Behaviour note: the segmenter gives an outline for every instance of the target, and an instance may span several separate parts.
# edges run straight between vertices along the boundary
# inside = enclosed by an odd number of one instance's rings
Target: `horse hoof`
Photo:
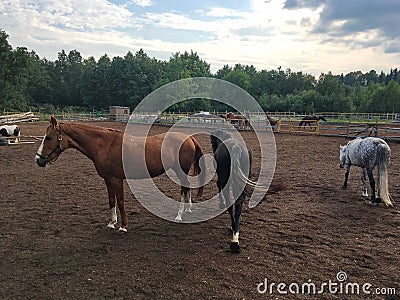
[[[348,187],[343,185],[341,188],[342,190],[346,190],[347,188]]]
[[[107,228],[114,229],[115,229],[115,228],[114,224],[116,223],[111,223],[111,222],[107,224]]]
[[[177,216],[175,219],[175,222],[182,222],[182,220],[181,216]]]
[[[235,242],[231,242],[230,245],[230,250],[234,253],[240,253],[240,248],[239,243]]]
[[[185,213],[186,212],[190,214],[192,213],[192,210],[189,208],[185,209]]]
[[[376,198],[374,202],[378,203],[382,203],[382,199],[380,198]]]
[[[120,227],[118,231],[124,233],[128,232],[126,231],[128,230],[124,227]]]

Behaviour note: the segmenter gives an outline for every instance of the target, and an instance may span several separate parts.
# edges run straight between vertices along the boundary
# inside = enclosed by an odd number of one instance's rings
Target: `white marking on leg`
[[[15,141],[17,144],[20,140],[20,133],[21,135],[20,131],[19,131],[17,136],[15,140]]]
[[[115,206],[110,209],[110,211],[111,221],[108,223],[107,227],[111,228],[115,228],[115,226],[114,226],[117,222],[117,217],[116,206]]]
[[[42,155],[42,151],[43,149],[45,138],[47,136],[44,136],[37,152],[38,154]],[[39,155],[36,155],[35,157],[35,161],[39,160],[40,156],[39,158]]]
[[[188,205],[187,203],[185,211],[189,213],[192,213],[191,207],[192,208],[191,192],[189,189],[188,196]]]
[[[120,227],[119,230],[121,232],[127,232],[127,229],[124,227]]]
[[[235,243],[239,243],[239,232],[238,232],[234,234],[233,233],[232,242]]]
[[[364,197],[368,197],[368,194],[367,189],[364,189],[362,195]]]
[[[180,205],[177,216],[176,215],[175,221],[180,221],[178,222],[182,221],[182,216],[184,209],[185,201],[185,197],[183,193],[181,196],[181,200]]]

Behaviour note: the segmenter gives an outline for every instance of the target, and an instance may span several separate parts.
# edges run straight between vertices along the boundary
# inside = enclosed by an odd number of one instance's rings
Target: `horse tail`
[[[240,162],[240,158],[242,153],[242,148],[236,145],[232,147],[231,154],[231,166],[232,186],[235,198],[238,198],[243,191],[247,196],[251,196],[252,192],[251,190],[255,188],[257,183],[253,181],[245,174],[244,175],[243,167]],[[249,161],[249,173],[251,165]]]
[[[379,189],[379,195],[383,201],[387,206],[393,206],[393,205],[390,198],[388,186],[388,163],[389,165],[391,151],[389,147],[386,143],[382,143],[378,145],[377,150],[377,161]]]
[[[204,159],[200,159],[203,155],[204,154],[202,149],[200,145],[196,139],[192,136],[191,138],[195,146],[195,154],[194,171],[194,175],[200,175],[200,185],[198,189],[197,199],[201,199],[202,198],[204,185],[205,183],[205,174],[206,170],[205,161]]]
[[[263,191],[268,194],[273,194],[286,189],[287,185],[286,181],[280,179],[276,179],[272,181],[268,188],[260,186],[257,186],[257,182],[250,179],[244,172],[240,162],[240,158],[242,150],[239,146],[233,146],[231,153],[231,167],[232,185],[235,197],[235,198],[239,197],[242,190],[246,196],[250,197],[254,189],[257,187],[258,190]],[[251,172],[251,163],[249,163],[249,172]],[[236,189],[241,188],[241,191]]]

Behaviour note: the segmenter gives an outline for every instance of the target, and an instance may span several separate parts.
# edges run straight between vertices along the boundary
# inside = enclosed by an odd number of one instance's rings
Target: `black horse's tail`
[[[231,154],[231,171],[230,173],[232,177],[232,185],[233,191],[235,198],[239,197],[243,190],[247,196],[250,196],[252,192],[250,190],[254,189],[257,183],[251,180],[244,172],[244,166],[241,165],[240,159],[243,151],[242,147],[236,145],[232,147]],[[249,161],[249,168],[248,172],[250,173],[251,166]]]
[[[284,180],[280,179],[273,180],[268,187],[257,186],[257,183],[249,178],[244,172],[244,166],[242,166],[240,162],[240,158],[242,153],[242,148],[238,146],[233,146],[231,153],[231,168],[232,184],[233,192],[236,199],[243,191],[246,196],[250,197],[255,188],[268,194],[272,194],[287,189],[287,184]],[[251,163],[249,163],[249,168],[248,172],[251,173]]]
[[[391,151],[389,147],[386,143],[380,143],[377,147],[377,163],[378,173],[379,191],[379,195],[383,201],[387,206],[393,206],[393,205],[390,198],[388,187],[388,163],[389,165]]]
[[[204,185],[205,183],[205,173],[206,171],[205,160],[201,158],[204,154],[200,145],[196,139],[192,136],[191,138],[195,146],[195,154],[194,171],[194,175],[199,175],[200,181],[200,185],[198,189],[197,199],[201,199],[202,198]]]

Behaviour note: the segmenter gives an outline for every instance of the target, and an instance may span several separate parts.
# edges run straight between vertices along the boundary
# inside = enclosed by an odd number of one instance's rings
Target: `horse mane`
[[[78,128],[84,130],[92,129],[95,130],[102,132],[115,132],[123,134],[124,132],[120,130],[117,129],[104,127],[96,125],[81,123],[69,123],[61,122],[58,124],[62,125],[66,125],[69,126],[73,128]]]

